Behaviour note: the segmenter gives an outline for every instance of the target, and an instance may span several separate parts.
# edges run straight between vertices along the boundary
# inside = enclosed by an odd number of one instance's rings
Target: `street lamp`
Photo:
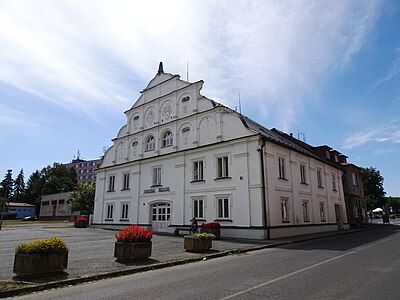
[[[2,229],[3,217],[4,215],[5,205],[7,194],[8,189],[11,185],[9,176],[8,178],[7,176],[7,183],[5,184],[4,193],[4,198],[2,202],[1,212],[0,223],[0,230]],[[8,170],[8,174],[10,174],[12,170]]]

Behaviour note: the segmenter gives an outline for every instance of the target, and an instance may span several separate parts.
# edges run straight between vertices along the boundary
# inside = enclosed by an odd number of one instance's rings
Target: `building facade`
[[[79,158],[79,154],[77,158],[72,160],[71,163],[65,164],[68,168],[74,168],[76,172],[78,182],[84,183],[85,182],[95,182],[96,180],[96,169],[101,165],[102,159],[88,160],[84,160]]]
[[[127,122],[120,130],[111,147],[107,151],[97,173],[94,219],[94,225],[125,226],[132,223],[146,226],[157,232],[173,232],[176,226],[188,225],[194,216],[201,222],[217,221],[221,223],[223,236],[265,239],[348,228],[342,181],[342,170],[336,165],[325,161],[308,149],[288,139],[277,131],[270,130],[248,118],[200,94],[204,81],[191,83],[181,80],[179,76],[163,72],[162,63],[159,71],[142,92],[135,104],[125,112]]]
[[[72,212],[68,201],[68,197],[71,192],[66,192],[60,193],[55,194],[45,195],[41,197],[41,203],[39,219],[42,220],[74,220],[77,215],[79,215],[79,212]]]
[[[7,212],[11,214],[16,214],[15,218],[18,219],[22,219],[26,217],[35,217],[36,210],[36,206],[31,204],[24,203],[10,202],[6,202],[6,205],[8,208]]]

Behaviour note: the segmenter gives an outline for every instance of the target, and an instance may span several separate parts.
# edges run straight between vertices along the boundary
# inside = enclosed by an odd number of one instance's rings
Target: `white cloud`
[[[125,1],[1,1],[0,9],[0,81],[27,92],[41,96],[43,100],[86,113],[96,119],[96,112],[118,112],[131,106],[138,92],[156,72],[158,61],[164,61],[166,72],[179,73],[186,79],[186,63],[189,62],[191,81],[205,79],[205,95],[233,107],[237,105],[238,93],[241,93],[243,111],[258,111],[258,118],[275,118],[276,126],[286,130],[293,122],[305,103],[316,93],[326,71],[335,70],[339,71],[351,66],[352,57],[360,50],[380,8],[375,1],[295,1],[291,2],[273,1],[143,1],[139,2]],[[285,106],[278,118],[270,112]]]
[[[387,142],[390,143],[400,144],[400,125],[398,124],[398,120],[391,120],[380,126],[374,129],[355,133],[348,136],[345,141],[343,147],[345,149],[352,149],[363,145],[370,142],[383,143]]]

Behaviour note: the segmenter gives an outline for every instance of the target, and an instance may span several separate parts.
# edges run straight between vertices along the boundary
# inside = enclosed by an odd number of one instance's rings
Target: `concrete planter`
[[[39,276],[60,272],[67,268],[68,258],[68,252],[63,252],[61,253],[39,254],[24,254],[16,253],[15,255],[13,271],[19,277],[41,277]]]
[[[184,239],[184,249],[189,252],[203,252],[209,250],[212,246],[212,239],[204,238],[193,238],[189,236],[185,236]]]
[[[87,222],[74,222],[74,227],[77,228],[86,228],[87,226]]]
[[[210,233],[214,235],[216,237],[213,239],[219,240],[221,236],[221,232],[220,228],[200,228],[200,232],[203,233],[203,232],[208,233]]]
[[[152,243],[150,240],[149,242],[129,243],[115,242],[114,255],[117,261],[122,262],[127,262],[147,259],[147,258],[151,256],[152,247]]]

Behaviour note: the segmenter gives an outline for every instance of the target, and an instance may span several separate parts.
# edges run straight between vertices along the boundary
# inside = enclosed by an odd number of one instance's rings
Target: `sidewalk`
[[[204,253],[193,253],[185,252],[183,245],[183,236],[153,235],[152,255],[149,260],[126,264],[116,262],[113,254],[116,231],[90,228],[79,229],[68,226],[52,226],[48,224],[38,225],[32,227],[22,227],[4,228],[0,233],[0,281],[13,281],[13,270],[14,250],[16,245],[27,241],[52,236],[60,236],[66,241],[69,247],[69,254],[68,267],[63,275],[25,281],[23,287],[8,291],[0,291],[0,298],[6,297],[20,293],[28,293],[41,290],[80,283],[155,269],[197,261],[214,258],[237,253],[242,253],[271,247],[275,247],[309,240],[373,229],[382,226],[371,224],[362,226],[356,229],[291,237],[271,240],[256,240],[230,239],[214,240],[211,251]]]

